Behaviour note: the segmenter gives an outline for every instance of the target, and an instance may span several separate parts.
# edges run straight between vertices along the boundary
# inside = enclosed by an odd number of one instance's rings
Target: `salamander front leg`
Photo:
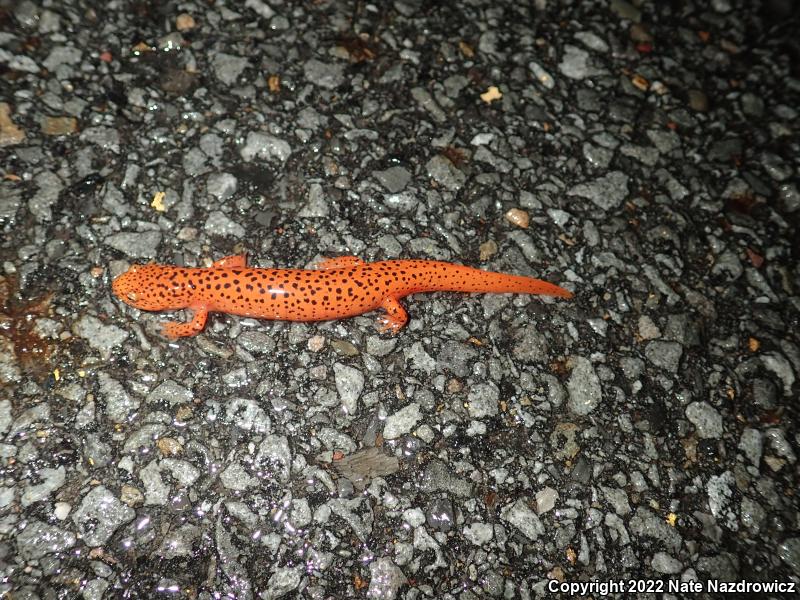
[[[233,255],[224,257],[214,262],[211,268],[241,269],[246,268],[247,266],[247,257],[246,252],[238,255]]]
[[[387,332],[395,333],[405,326],[408,320],[408,314],[398,300],[392,297],[386,297],[382,303],[382,307],[387,313],[378,320],[382,325],[381,332]]]
[[[173,322],[166,322],[162,323],[161,332],[164,336],[173,340],[182,337],[188,337],[196,335],[204,328],[208,317],[208,310],[204,307],[194,308],[193,319],[189,322],[185,323]]]

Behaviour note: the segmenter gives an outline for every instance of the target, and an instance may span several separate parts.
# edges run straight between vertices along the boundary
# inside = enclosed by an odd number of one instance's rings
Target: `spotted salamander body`
[[[254,318],[300,321],[319,321],[350,317],[380,308],[386,311],[381,320],[384,330],[397,331],[407,323],[408,316],[398,299],[419,292],[442,291],[537,294],[571,298],[573,293],[556,285],[534,278],[490,272],[445,262],[424,260],[395,260],[367,263],[356,257],[341,257],[324,260],[315,270],[248,268],[245,254],[221,259],[208,268],[186,268],[159,264],[135,265],[114,280],[111,288],[117,297],[135,308],[151,311],[189,309],[195,314],[189,323],[168,322],[163,324],[162,334],[170,338],[196,335],[204,328],[209,312],[222,312]]]

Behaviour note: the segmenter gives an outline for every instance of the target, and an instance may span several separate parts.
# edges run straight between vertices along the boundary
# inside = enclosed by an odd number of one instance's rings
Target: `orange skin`
[[[299,321],[321,321],[355,316],[380,308],[387,314],[380,319],[384,331],[396,332],[406,324],[408,316],[398,299],[410,294],[434,291],[535,294],[571,298],[571,292],[551,283],[533,278],[490,272],[445,262],[424,260],[395,260],[367,263],[354,256],[325,259],[315,270],[247,268],[246,255],[235,255],[221,259],[208,268],[187,268],[159,264],[135,265],[113,281],[112,291],[120,300],[138,309],[152,311],[190,309],[195,314],[189,323],[165,322],[161,332],[170,339],[196,335],[204,328],[209,312],[223,312],[253,318]]]

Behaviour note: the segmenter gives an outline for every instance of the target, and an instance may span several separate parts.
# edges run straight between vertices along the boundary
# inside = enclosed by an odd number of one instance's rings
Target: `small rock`
[[[485,417],[492,417],[499,414],[499,408],[498,404],[500,393],[499,388],[492,382],[476,384],[470,390],[467,397],[467,409],[471,418],[478,419]]]
[[[105,244],[119,251],[132,258],[142,258],[151,259],[157,257],[158,249],[162,239],[162,234],[158,231],[146,231],[141,233],[127,232],[122,232],[111,235],[105,238]]]
[[[74,324],[72,329],[73,333],[79,337],[86,339],[90,347],[98,351],[104,361],[110,360],[112,350],[122,344],[128,338],[128,332],[120,328],[113,325],[106,325],[96,317],[91,315],[85,314]]]
[[[540,536],[544,534],[544,528],[538,517],[527,505],[523,499],[518,499],[513,503],[505,506],[501,511],[500,518],[514,526],[524,535],[532,541],[536,541]]]
[[[21,143],[26,138],[24,130],[16,126],[11,119],[11,108],[9,104],[4,102],[0,102],[0,147],[13,145]]]
[[[185,13],[180,13],[176,18],[176,29],[181,32],[189,31],[195,28],[196,24],[195,20],[191,14]]]
[[[600,208],[604,210],[611,210],[620,206],[623,201],[628,197],[628,176],[620,171],[613,171],[590,182],[581,183],[575,186],[568,191],[569,194],[585,198],[591,201]]]
[[[292,152],[291,146],[286,141],[269,134],[258,132],[249,132],[246,139],[245,145],[241,148],[240,153],[242,157],[245,161],[249,162],[256,158],[267,160],[275,160],[282,163],[286,162]]]
[[[585,415],[591,413],[598,405],[602,398],[602,390],[599,378],[590,360],[579,356],[574,356],[569,359],[572,369],[566,386],[569,394],[569,399],[567,405],[570,411],[579,415]]]
[[[522,228],[528,228],[529,224],[529,216],[527,212],[518,208],[513,208],[505,213],[505,217],[507,221],[516,226]]]
[[[224,237],[230,237],[236,239],[241,239],[245,237],[246,231],[241,225],[231,219],[221,211],[217,210],[210,213],[205,223],[204,227],[207,232],[212,235],[216,235]]]
[[[122,503],[111,491],[101,485],[90,490],[83,499],[80,506],[72,515],[72,519],[79,531],[84,542],[90,546],[100,546],[106,543],[111,536],[120,526],[133,520],[135,516],[135,511]]]
[[[700,438],[717,439],[721,437],[723,433],[723,424],[722,417],[717,410],[705,401],[698,401],[690,404],[686,407],[686,415],[689,420],[695,427]]]
[[[336,386],[345,414],[350,415],[354,415],[357,411],[357,402],[364,388],[365,380],[363,373],[357,369],[338,362],[333,365],[334,375]]]
[[[422,418],[419,403],[415,402],[410,404],[391,415],[386,418],[383,434],[384,438],[389,440],[398,438],[409,433],[416,424]]]
[[[305,78],[310,82],[322,88],[329,89],[333,89],[337,88],[345,82],[343,64],[335,64],[327,63],[314,59],[309,59],[303,66]]]
[[[212,67],[217,78],[224,84],[228,86],[233,86],[237,81],[239,77],[248,65],[248,59],[243,57],[228,54],[221,52],[212,53]]]
[[[676,574],[681,572],[683,568],[682,563],[665,552],[657,552],[654,556],[651,562],[651,566],[656,572],[666,574]]]
[[[390,193],[394,194],[400,192],[407,186],[411,179],[411,173],[403,167],[395,166],[383,171],[377,171],[373,173],[375,177],[382,186]]]
[[[388,558],[384,557],[372,562],[369,566],[370,572],[370,582],[366,597],[384,600],[394,600],[399,590],[406,582],[406,578],[401,569]]]

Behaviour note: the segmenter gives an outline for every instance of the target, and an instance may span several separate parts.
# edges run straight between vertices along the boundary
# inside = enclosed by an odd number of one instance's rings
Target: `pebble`
[[[573,186],[568,192],[568,194],[585,198],[592,201],[595,205],[604,210],[611,210],[619,207],[628,195],[628,176],[620,171],[613,171],[594,180]]]
[[[36,479],[42,482],[34,485],[30,483],[24,486],[20,500],[21,506],[26,507],[37,502],[43,501],[49,498],[54,491],[62,487],[66,480],[66,472],[64,466],[54,468],[42,468],[36,474]]]
[[[108,150],[116,154],[120,154],[120,139],[118,130],[110,127],[102,126],[95,126],[83,130],[80,136],[81,141],[85,141],[96,145],[104,150]]]
[[[393,600],[402,586],[406,584],[407,580],[401,569],[390,558],[384,557],[374,561],[369,564],[370,574],[370,583],[366,594],[368,598],[374,598],[384,600]]]
[[[695,427],[700,438],[717,439],[721,437],[723,433],[723,424],[722,417],[718,411],[705,401],[697,401],[690,404],[686,407],[686,415],[689,420]]]
[[[291,567],[277,567],[268,581],[264,592],[259,596],[265,600],[271,600],[285,596],[294,590],[300,585],[304,572],[303,565]]]
[[[499,402],[500,392],[498,387],[492,382],[487,383],[480,383],[471,387],[467,396],[467,409],[471,418],[476,419],[497,416],[499,413]]]
[[[310,82],[321,88],[331,90],[338,88],[345,82],[343,64],[337,63],[333,64],[320,61],[312,58],[307,61],[303,66],[304,76]]]
[[[491,542],[494,535],[494,530],[491,524],[477,522],[464,527],[463,532],[464,537],[475,546],[484,547]]]
[[[220,52],[216,52],[212,54],[211,65],[215,75],[221,82],[227,86],[232,86],[236,84],[239,78],[248,66],[248,59],[242,57]]]
[[[779,544],[777,553],[780,559],[790,567],[796,576],[800,576],[800,537],[790,537]]]
[[[97,376],[100,396],[103,400],[105,405],[105,415],[112,423],[125,423],[130,413],[138,409],[140,405],[140,401],[136,398],[132,397],[119,382],[103,372],[99,372]]]
[[[393,194],[397,193],[405,189],[411,179],[411,173],[403,167],[395,166],[382,171],[375,171],[373,174],[380,184],[389,192]]]
[[[383,437],[388,440],[396,439],[409,433],[416,424],[421,420],[422,416],[418,402],[413,402],[402,408],[398,411],[387,417],[384,426]]]
[[[553,509],[559,496],[558,492],[554,489],[548,486],[536,493],[536,510],[537,514],[541,515]]]
[[[19,555],[26,561],[35,561],[49,554],[67,551],[75,545],[77,540],[75,535],[71,532],[54,525],[50,525],[32,518],[16,536],[15,542]]]
[[[91,547],[104,545],[119,527],[133,520],[136,514],[134,510],[124,504],[109,490],[102,485],[94,488],[85,495],[78,508],[72,515],[72,519],[84,543]]]
[[[669,341],[655,340],[649,342],[645,348],[645,355],[648,360],[655,365],[669,372],[676,373],[680,364],[680,360],[683,352],[683,348],[679,343]]]
[[[15,145],[20,143],[24,140],[26,136],[25,132],[21,128],[14,124],[11,118],[11,108],[9,104],[4,102],[0,102],[0,147]]]
[[[447,158],[441,155],[437,155],[430,159],[426,166],[426,171],[431,178],[446,189],[450,191],[458,191],[462,187],[466,180],[465,174],[461,171]]]
[[[745,455],[752,464],[757,467],[760,465],[763,449],[763,434],[756,429],[750,428],[745,428],[742,432],[738,448],[743,451]]]
[[[77,336],[86,339],[90,347],[99,352],[103,361],[107,361],[110,359],[113,349],[121,345],[128,338],[129,332],[113,325],[106,325],[96,317],[91,315],[85,314],[73,325],[72,332]]]
[[[681,572],[683,568],[682,563],[665,552],[657,552],[653,557],[651,564],[652,567],[656,572],[664,574],[676,574]]]
[[[207,192],[220,200],[226,200],[236,193],[238,185],[238,181],[236,177],[229,173],[216,173],[209,176],[206,185]]]
[[[329,216],[330,212],[330,207],[322,186],[318,182],[310,184],[306,203],[298,213],[298,217],[309,218],[320,218]]]
[[[245,161],[249,162],[256,158],[283,163],[288,159],[292,152],[291,146],[284,140],[269,134],[258,132],[249,132],[244,145],[239,152]]]
[[[535,541],[545,533],[544,527],[535,512],[531,510],[524,499],[519,499],[514,502],[503,507],[500,512],[500,518],[516,528],[531,541]]]
[[[119,251],[131,258],[137,258],[154,259],[158,254],[158,247],[161,243],[162,239],[162,235],[160,231],[145,231],[143,232],[121,232],[109,235],[104,241],[106,245]]]
[[[363,391],[365,383],[365,379],[363,374],[360,370],[342,363],[338,362],[333,365],[334,376],[336,387],[342,406],[343,411],[347,415],[356,415],[358,408],[358,401]]]
[[[625,0],[611,0],[610,7],[611,11],[618,15],[621,18],[639,23],[641,19],[641,13],[640,9]]]
[[[529,216],[527,212],[523,210],[517,208],[513,208],[505,213],[505,217],[508,222],[517,227],[522,228],[528,228],[529,224]]]
[[[243,226],[233,220],[221,211],[217,210],[210,213],[204,225],[204,230],[211,235],[215,235],[223,237],[230,237],[236,239],[241,239],[245,237],[246,232]]]
[[[571,372],[566,385],[569,396],[567,407],[573,413],[579,415],[586,415],[592,412],[599,404],[602,399],[602,390],[599,378],[590,360],[584,357],[574,356],[568,360],[571,367]]]
[[[569,78],[578,80],[587,78],[596,74],[596,70],[592,68],[588,65],[589,55],[586,51],[577,47],[567,44],[564,48],[564,54],[561,61],[558,65],[559,71],[565,76]]]

